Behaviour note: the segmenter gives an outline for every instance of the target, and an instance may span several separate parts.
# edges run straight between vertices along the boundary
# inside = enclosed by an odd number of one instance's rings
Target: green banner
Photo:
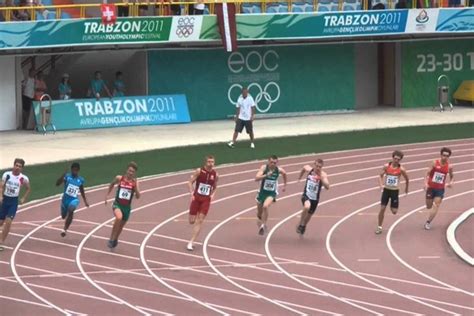
[[[470,39],[466,40],[429,41],[419,42],[402,43],[402,103],[404,107],[413,107],[438,105],[438,79],[440,75],[445,75],[449,78],[450,99],[463,80],[474,80],[474,40]],[[447,85],[447,81],[443,77],[439,84],[440,86]]]
[[[270,114],[353,109],[355,101],[354,70],[354,50],[351,44],[343,45],[309,45],[299,46],[242,48],[230,55],[221,49],[156,51],[149,52],[148,58],[149,94],[185,94],[187,98],[192,121],[223,119],[235,114],[235,103],[243,86],[247,86],[258,105],[258,113]]]
[[[7,23],[0,23],[0,48],[6,49],[8,48],[66,46],[86,45],[95,44],[111,44],[128,43],[147,42],[151,43],[155,42],[168,41],[170,37],[170,33],[172,17],[151,17],[138,19],[130,18],[119,18],[115,24],[104,25],[100,19],[62,20],[41,21],[35,22]]]

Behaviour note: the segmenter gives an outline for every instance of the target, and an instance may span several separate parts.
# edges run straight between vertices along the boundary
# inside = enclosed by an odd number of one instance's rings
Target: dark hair
[[[14,165],[18,163],[19,163],[23,166],[21,167],[24,167],[25,163],[24,159],[20,158],[15,158],[14,161]]]
[[[115,75],[117,77],[123,74],[121,71],[117,71]]]
[[[318,164],[324,165],[324,163],[323,159],[319,158],[318,158],[314,160],[316,161],[314,162],[320,163]]]
[[[395,150],[394,152],[393,150],[392,157],[393,159],[396,156],[400,157],[401,160],[404,156],[403,152],[399,150]]]
[[[205,161],[207,161],[209,159],[214,159],[215,161],[215,157],[212,155],[208,155],[205,157]]]
[[[452,153],[451,151],[452,150],[447,147],[442,147],[444,148],[441,148],[440,152],[441,156],[444,152],[449,154],[450,157]]]
[[[96,74],[101,74],[101,71],[98,70],[94,72],[94,76],[98,75]]]
[[[80,171],[80,164],[77,162],[73,162],[71,165],[71,169],[79,169]]]
[[[127,168],[132,167],[136,171],[138,170],[138,166],[136,162],[132,161],[127,165]]]
[[[278,160],[278,157],[276,155],[272,155],[268,158],[275,160]]]

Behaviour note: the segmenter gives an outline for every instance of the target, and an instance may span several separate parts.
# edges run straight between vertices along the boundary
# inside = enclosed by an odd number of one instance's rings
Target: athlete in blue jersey
[[[61,204],[61,215],[62,219],[65,219],[65,223],[63,231],[61,232],[61,236],[65,237],[68,229],[72,222],[75,209],[79,206],[79,200],[78,195],[80,191],[83,199],[86,206],[89,207],[89,205],[85,195],[84,186],[84,178],[79,176],[80,164],[74,161],[71,166],[71,172],[69,173],[66,171],[56,182],[57,186],[64,184],[64,190],[62,199]]]

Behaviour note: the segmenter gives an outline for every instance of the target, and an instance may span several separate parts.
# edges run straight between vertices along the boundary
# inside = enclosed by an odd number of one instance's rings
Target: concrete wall
[[[0,107],[0,130],[12,130],[16,129],[17,125],[17,120],[16,83],[15,58],[14,56],[2,56],[0,59]]]
[[[377,60],[377,43],[363,43],[361,44],[355,44],[355,87],[356,91],[355,94],[356,98],[355,109],[360,109],[378,106],[378,83]]]

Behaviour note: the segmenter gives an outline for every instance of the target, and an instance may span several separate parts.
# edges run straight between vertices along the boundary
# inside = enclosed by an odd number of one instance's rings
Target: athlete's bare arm
[[[425,175],[424,188],[425,191],[428,187],[428,183],[430,175],[430,174],[432,170],[435,166],[435,161],[432,161]]]
[[[83,185],[82,185],[79,187],[81,195],[83,199],[84,203],[87,206],[85,207],[89,207],[89,204],[86,198],[85,191]]]
[[[216,171],[216,175],[213,188],[212,187],[211,199],[214,200],[214,197],[217,190],[217,184],[219,177],[218,173]]]
[[[311,166],[307,165],[305,165],[300,172],[298,179],[299,182],[305,174],[311,171]]]
[[[20,204],[24,204],[31,191],[30,183],[29,182],[25,182],[24,185],[26,189],[26,191],[25,191],[23,196],[20,200]]]
[[[266,168],[266,165],[262,165],[256,175],[255,180],[256,182],[257,180],[257,182],[262,180],[269,174],[265,174],[264,172]],[[268,172],[271,173],[271,171]]]
[[[107,200],[110,193],[113,189],[116,184],[118,184],[121,178],[121,176],[117,175],[109,185],[108,190],[105,196],[105,205],[107,205]]]
[[[236,122],[240,114],[240,107],[238,104],[236,108],[236,113],[234,119]]]
[[[138,179],[135,179],[135,194],[137,199],[139,199],[141,196],[141,192],[139,188],[139,183]]]
[[[450,179],[450,181],[447,185],[448,188],[451,188],[454,183],[454,179],[453,168],[451,167],[449,167],[449,171],[448,171]]]
[[[67,171],[66,169],[65,172],[58,178],[56,182],[56,186],[61,186],[59,185],[63,184],[65,175],[66,175]]]
[[[0,205],[3,201],[3,196],[4,192],[5,184],[3,180],[1,180],[0,183]]]
[[[409,190],[409,178],[407,173],[404,167],[401,167],[400,170],[401,170],[401,174],[405,180],[405,194],[408,194]]]
[[[189,191],[191,194],[192,196],[194,193],[194,187],[193,185],[194,183],[197,179],[201,171],[200,167],[199,169],[198,167],[191,176],[189,182],[188,180],[188,185]]]
[[[329,190],[330,185],[329,182],[328,177],[326,173],[327,172],[322,171],[321,174],[321,182],[323,185],[323,187],[327,190]]]
[[[387,167],[388,169],[388,164],[385,164],[382,169],[381,173],[379,175],[379,185],[382,190],[384,186],[383,179],[384,181],[384,177],[386,173]]]
[[[281,174],[283,178],[283,187],[282,191],[284,192],[286,191],[287,181],[287,175],[286,171],[283,168],[279,167],[278,166],[279,171]]]

